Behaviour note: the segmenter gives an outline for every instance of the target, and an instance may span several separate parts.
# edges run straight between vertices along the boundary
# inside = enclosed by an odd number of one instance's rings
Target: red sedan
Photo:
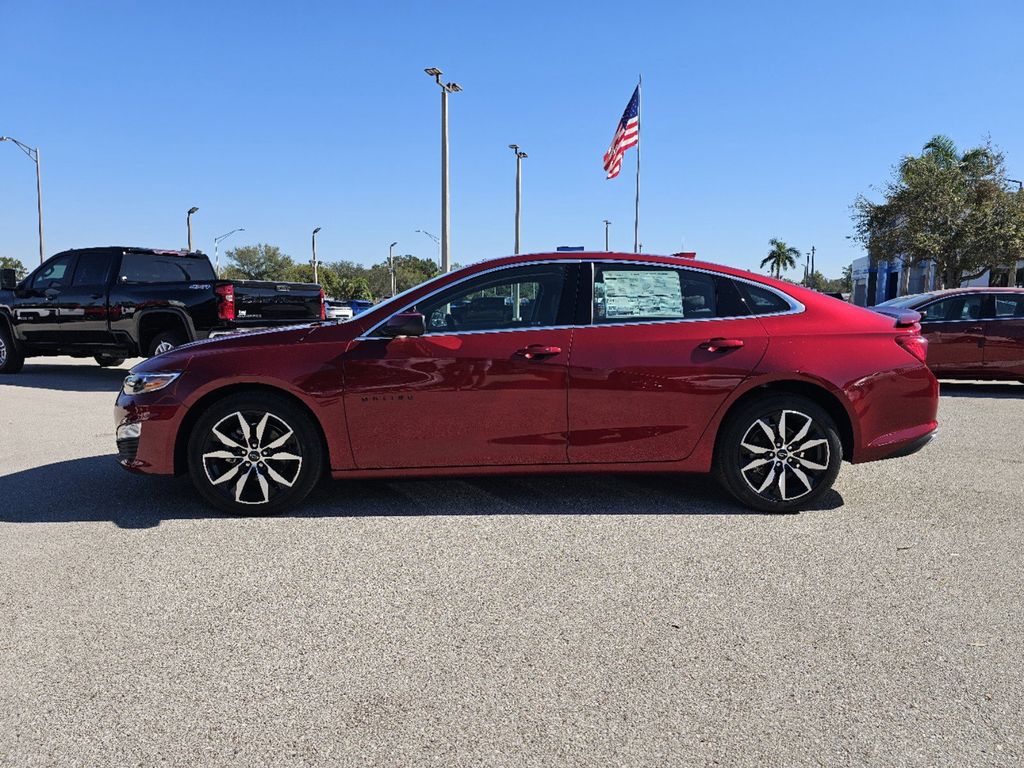
[[[951,379],[1024,380],[1024,288],[959,288],[900,297],[877,305],[877,311],[884,312],[912,309],[921,314],[922,331],[929,343],[927,363],[937,376]]]
[[[908,454],[927,444],[936,428],[938,384],[924,363],[927,348],[912,311],[895,320],[783,282],[684,258],[601,253],[518,256],[480,263],[424,283],[344,323],[321,323],[193,343],[145,361],[128,376],[116,407],[117,446],[124,468],[157,475],[188,472],[201,496],[224,511],[268,514],[300,502],[326,472],[335,478],[554,472],[713,472],[736,500],[761,511],[789,511],[811,504],[832,486],[843,459],[856,463]]]

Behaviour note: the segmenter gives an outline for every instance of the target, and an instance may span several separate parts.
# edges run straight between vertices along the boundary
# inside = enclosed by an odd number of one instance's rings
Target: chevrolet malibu
[[[913,311],[882,316],[784,282],[680,257],[576,253],[520,256],[482,262],[424,283],[343,323],[320,323],[192,343],[147,360],[132,370],[116,403],[116,437],[121,465],[132,471],[165,475],[187,473],[204,500],[230,513],[270,514],[299,503],[325,474],[338,478],[573,472],[712,472],[733,498],[754,509],[781,513],[809,506],[832,486],[843,460],[859,463],[905,455],[924,447],[936,429],[938,383],[924,363],[928,349]]]

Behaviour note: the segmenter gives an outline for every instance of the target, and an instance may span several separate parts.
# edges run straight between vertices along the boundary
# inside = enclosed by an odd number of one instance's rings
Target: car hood
[[[131,369],[131,373],[139,373],[161,371],[181,371],[186,369],[193,358],[199,355],[213,355],[261,347],[273,347],[299,343],[314,334],[327,328],[339,328],[340,324],[307,323],[283,328],[244,332],[191,342],[146,360]]]

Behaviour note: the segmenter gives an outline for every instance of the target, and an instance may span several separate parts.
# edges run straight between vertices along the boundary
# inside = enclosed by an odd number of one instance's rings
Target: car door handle
[[[965,329],[965,333],[971,333],[969,334],[979,333],[979,334],[983,332],[983,328],[979,325],[980,326],[970,326]]]
[[[745,342],[741,339],[719,338],[713,338],[700,344],[699,347],[710,352],[722,352],[743,347]]]
[[[515,355],[529,360],[552,356],[560,354],[562,351],[561,347],[536,344],[519,349],[515,353]]]

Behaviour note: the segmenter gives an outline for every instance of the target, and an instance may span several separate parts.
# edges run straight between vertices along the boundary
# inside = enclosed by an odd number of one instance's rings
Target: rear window
[[[994,311],[997,318],[1024,318],[1024,295],[1000,294],[996,294]]]
[[[198,259],[148,254],[127,253],[123,256],[120,273],[122,282],[139,283],[166,283],[215,280],[212,268],[205,259]]]
[[[925,293],[923,294],[916,294],[903,296],[891,299],[877,304],[876,306],[900,308],[910,308],[925,302],[933,297],[936,294]]]
[[[743,283],[740,288],[746,295],[746,304],[752,314],[761,315],[785,312],[792,309],[789,303],[779,295],[768,289],[748,283]]]

